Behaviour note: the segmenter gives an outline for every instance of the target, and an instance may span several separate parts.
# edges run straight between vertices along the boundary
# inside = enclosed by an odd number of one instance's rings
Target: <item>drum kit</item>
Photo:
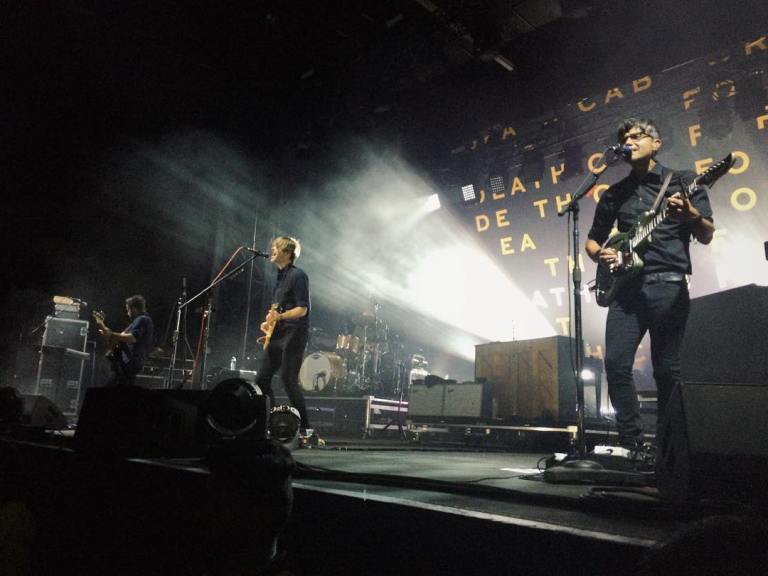
[[[428,372],[428,363],[423,355],[407,353],[405,345],[378,314],[379,304],[372,300],[371,308],[360,314],[353,315],[334,339],[321,329],[313,328],[308,347],[309,352],[302,364],[300,372],[300,384],[305,391],[336,395],[341,394],[359,395],[364,394],[387,396],[407,395],[413,379],[422,379]]]

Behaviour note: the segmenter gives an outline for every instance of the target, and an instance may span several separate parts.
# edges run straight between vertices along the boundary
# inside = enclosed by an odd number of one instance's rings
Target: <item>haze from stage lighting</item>
[[[367,149],[353,169],[326,182],[321,188],[305,195],[307,204],[294,207],[299,222],[296,232],[303,241],[306,252],[303,261],[312,281],[315,306],[329,306],[341,313],[361,313],[375,301],[380,305],[380,316],[392,320],[411,337],[429,342],[467,360],[474,360],[474,345],[487,341],[535,338],[554,335],[554,329],[527,297],[485,252],[445,205],[449,199],[442,195],[443,209],[434,210],[435,185],[393,154],[374,153]]]

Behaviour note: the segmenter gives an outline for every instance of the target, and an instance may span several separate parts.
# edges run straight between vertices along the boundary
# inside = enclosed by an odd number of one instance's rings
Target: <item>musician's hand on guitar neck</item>
[[[273,324],[281,320],[281,314],[275,309],[270,309],[267,314],[266,319],[266,323],[271,324]]]
[[[93,315],[94,320],[97,326],[97,330],[99,334],[111,342],[113,331],[107,327],[104,321],[105,320],[105,316],[103,312],[94,312]]]
[[[667,200],[669,213],[673,218],[684,221],[699,220],[700,213],[692,204],[688,198],[683,198],[679,192],[671,196]]]

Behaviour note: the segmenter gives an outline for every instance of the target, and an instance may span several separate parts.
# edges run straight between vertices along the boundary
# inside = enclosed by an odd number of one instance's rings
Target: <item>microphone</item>
[[[612,152],[618,156],[622,156],[625,158],[630,158],[632,154],[632,148],[627,145],[623,145],[617,144],[608,147],[608,150]]]
[[[260,257],[266,258],[268,259],[271,257],[270,254],[265,253],[253,248],[247,246],[243,246],[244,249]]]

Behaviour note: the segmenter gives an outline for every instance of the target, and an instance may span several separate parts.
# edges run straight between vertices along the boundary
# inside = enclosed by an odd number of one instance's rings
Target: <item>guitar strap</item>
[[[667,174],[653,205],[651,210],[653,214],[656,214],[659,206],[674,174],[674,171],[670,170]]]

